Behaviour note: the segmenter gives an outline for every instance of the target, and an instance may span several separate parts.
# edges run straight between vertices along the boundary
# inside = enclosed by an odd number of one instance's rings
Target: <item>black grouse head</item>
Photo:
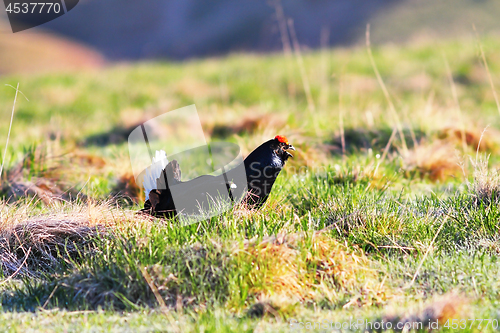
[[[271,146],[274,151],[279,158],[284,162],[290,157],[294,156],[286,150],[295,150],[295,148],[290,144],[289,144],[288,140],[285,136],[279,135],[278,135],[272,140],[271,141]]]
[[[265,203],[271,191],[273,185],[288,158],[293,156],[286,150],[295,150],[295,148],[290,144],[285,136],[278,135],[275,138],[265,142],[258,147],[248,155],[244,162],[245,169],[247,177],[248,192],[247,201],[250,207],[259,208]]]
[[[293,156],[286,150],[295,150],[295,148],[290,144],[285,136],[278,135],[274,138],[264,143],[249,154],[245,160],[245,165],[247,176],[253,177],[260,174],[267,168],[274,169],[279,172],[284,166],[287,159]]]

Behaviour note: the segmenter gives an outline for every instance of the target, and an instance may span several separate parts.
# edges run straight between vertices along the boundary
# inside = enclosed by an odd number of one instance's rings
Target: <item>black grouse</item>
[[[286,150],[295,150],[285,136],[278,135],[274,138],[262,144],[248,155],[242,164],[218,176],[205,175],[185,182],[181,182],[181,171],[178,162],[174,160],[167,164],[156,181],[156,189],[150,189],[145,186],[147,199],[141,212],[155,216],[172,217],[178,214],[191,214],[200,210],[200,205],[208,205],[208,201],[215,197],[214,193],[228,193],[231,202],[238,202],[242,200],[251,208],[260,208],[266,201],[271,191],[273,185],[288,158],[293,156]],[[236,174],[241,171],[243,167],[246,174],[246,184],[238,183]],[[174,197],[177,203],[181,202],[183,206],[181,212],[175,207]]]

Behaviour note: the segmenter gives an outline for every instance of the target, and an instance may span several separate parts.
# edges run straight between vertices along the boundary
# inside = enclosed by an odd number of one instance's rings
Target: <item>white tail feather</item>
[[[149,194],[151,190],[157,189],[157,180],[168,163],[167,155],[166,155],[165,151],[161,150],[156,152],[155,156],[152,160],[152,165],[146,169],[143,183],[143,187],[145,192],[146,201],[149,199]]]

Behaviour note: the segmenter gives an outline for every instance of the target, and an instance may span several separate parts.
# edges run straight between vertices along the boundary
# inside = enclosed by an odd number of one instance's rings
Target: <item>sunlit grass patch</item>
[[[383,304],[392,294],[383,284],[377,270],[372,262],[359,250],[352,250],[327,236],[319,234],[310,236],[297,234],[283,234],[260,241],[249,242],[242,247],[236,249],[235,255],[240,266],[241,276],[238,281],[239,297],[235,297],[235,301],[245,302],[249,297],[259,303],[267,304],[277,311],[290,311],[298,304],[316,303],[328,307],[367,306],[375,304]]]

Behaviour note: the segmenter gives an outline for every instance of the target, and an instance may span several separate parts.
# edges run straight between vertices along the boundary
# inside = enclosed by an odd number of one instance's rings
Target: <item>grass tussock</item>
[[[96,237],[98,233],[103,231],[98,228],[85,225],[85,221],[72,217],[67,219],[56,218],[34,219],[17,225],[2,232],[0,236],[0,257],[3,274],[11,276],[13,275],[36,276],[43,272],[50,272],[59,267],[63,261],[70,265],[72,260],[82,259],[83,253],[92,251],[92,238]]]
[[[404,158],[404,168],[410,175],[414,174],[419,176],[421,178],[427,178],[432,181],[444,181],[452,177],[458,176],[462,170],[459,164],[459,161],[455,147],[450,143],[443,141],[435,141],[430,143],[423,143],[413,148],[409,152]]]
[[[473,164],[474,168],[473,177],[473,182],[468,182],[469,191],[476,205],[483,205],[487,206],[498,203],[500,198],[500,175],[498,170],[489,168],[488,158],[478,158]]]
[[[290,308],[299,303],[317,302],[334,306],[366,306],[383,303],[391,296],[387,289],[380,282],[378,272],[372,267],[373,263],[360,251],[353,251],[325,235],[317,234],[308,239],[304,235],[294,234],[273,236],[260,242],[250,242],[243,248],[237,248],[233,252],[238,261],[246,265],[240,288],[245,291],[245,295],[251,295],[258,302],[250,309],[250,313],[262,313],[267,311]]]
[[[145,197],[144,190],[140,187],[136,183],[134,175],[131,173],[127,173],[120,175],[111,192],[113,196],[119,199],[130,200],[133,204],[137,204],[141,203],[145,201]]]
[[[1,211],[0,256],[2,271],[4,276],[38,276],[42,273],[52,272],[66,265],[72,266],[72,261],[80,259],[92,252],[95,248],[93,241],[96,237],[109,237],[108,228],[112,226],[118,229],[117,218],[128,219],[135,218],[133,212],[121,212],[114,209],[106,203],[96,204],[88,199],[87,203],[73,203],[68,212],[61,212],[61,205],[54,203],[48,207],[48,212],[42,215],[36,214],[36,210],[31,203],[17,205],[21,206],[11,215],[12,207],[5,205]]]
[[[61,155],[51,149],[47,146],[38,146],[27,149],[22,159],[4,172],[0,181],[0,195],[8,200],[8,202],[13,202],[25,197],[34,197],[49,205],[53,200],[60,201],[70,200],[77,197],[78,193],[68,184],[66,172],[67,168]]]

